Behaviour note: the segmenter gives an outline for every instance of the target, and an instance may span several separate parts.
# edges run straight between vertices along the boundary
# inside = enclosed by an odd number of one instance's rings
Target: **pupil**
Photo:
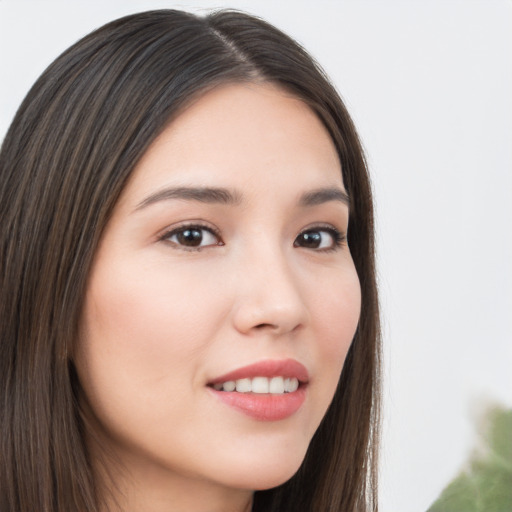
[[[321,237],[320,233],[316,232],[306,232],[308,233],[303,233],[302,237],[303,241],[303,246],[311,248],[316,248],[320,245],[321,241]]]
[[[190,246],[199,246],[202,241],[202,235],[201,230],[195,229],[186,229],[177,235],[177,238],[180,244]]]

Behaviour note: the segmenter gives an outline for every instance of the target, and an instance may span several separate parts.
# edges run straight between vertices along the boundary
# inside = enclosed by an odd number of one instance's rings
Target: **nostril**
[[[289,300],[285,297],[279,300],[274,296],[267,297],[254,295],[249,297],[245,296],[239,302],[236,306],[233,312],[233,326],[240,332],[246,334],[252,333],[254,335],[278,335],[294,331],[299,327],[303,325],[306,319],[307,310],[301,300],[296,297]]]
[[[264,328],[269,328],[273,329],[277,328],[277,326],[273,324],[267,323],[262,323],[255,326],[255,328],[259,330],[266,329]]]

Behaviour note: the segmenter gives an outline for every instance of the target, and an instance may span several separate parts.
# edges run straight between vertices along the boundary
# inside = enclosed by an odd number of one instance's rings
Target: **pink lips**
[[[255,419],[263,421],[277,421],[287,418],[296,412],[302,405],[306,396],[306,385],[309,379],[308,373],[304,365],[292,359],[284,360],[267,360],[243,367],[216,378],[210,382],[209,386],[222,382],[233,381],[244,378],[281,376],[287,378],[297,378],[300,384],[298,389],[294,392],[282,394],[261,394],[218,391],[210,387],[209,390],[222,402]]]

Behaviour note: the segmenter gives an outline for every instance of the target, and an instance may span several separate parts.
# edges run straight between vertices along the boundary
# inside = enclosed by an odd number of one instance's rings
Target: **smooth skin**
[[[75,362],[83,391],[82,399],[95,432],[88,440],[98,473],[105,474],[98,461],[106,446],[110,456],[104,464],[118,486],[110,494],[124,512],[237,512],[249,510],[254,490],[275,487],[290,478],[299,468],[311,439],[331,401],[360,315],[360,285],[346,240],[349,213],[338,156],[327,130],[307,105],[272,84],[228,84],[202,95],[165,129],[142,158],[115,209],[104,234],[90,275]],[[299,411],[280,421],[259,421],[221,402],[207,385],[218,376],[259,361],[290,358],[301,362],[309,372],[305,401]]]

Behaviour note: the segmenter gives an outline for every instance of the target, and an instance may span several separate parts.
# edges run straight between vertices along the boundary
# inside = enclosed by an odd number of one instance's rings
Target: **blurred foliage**
[[[427,512],[512,512],[512,410],[506,410],[496,407],[489,410],[483,420],[481,432],[482,436],[482,445],[471,457],[465,470],[460,473],[443,491],[439,497]]]

